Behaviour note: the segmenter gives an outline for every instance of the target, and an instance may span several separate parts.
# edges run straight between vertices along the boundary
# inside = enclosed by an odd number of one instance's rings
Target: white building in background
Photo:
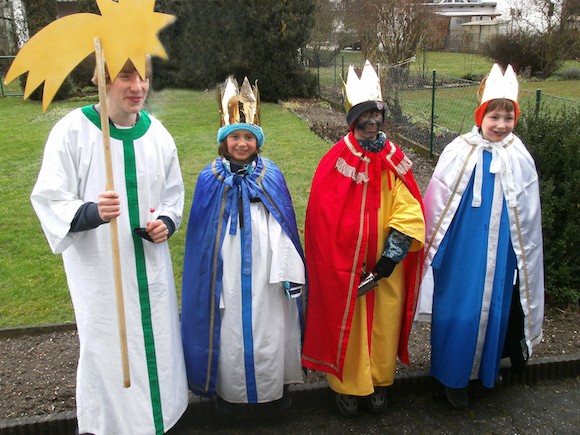
[[[489,38],[499,33],[499,27],[503,21],[499,19],[502,14],[497,8],[497,2],[493,1],[479,0],[431,0],[426,2],[439,15],[448,19],[448,29],[445,44],[445,48],[453,50],[477,50],[482,47]]]

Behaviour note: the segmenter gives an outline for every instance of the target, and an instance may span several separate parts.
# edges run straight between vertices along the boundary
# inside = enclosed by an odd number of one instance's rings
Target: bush
[[[35,34],[53,21],[57,15],[56,2],[53,0],[25,0],[23,1],[26,13],[26,19],[30,37],[34,36]]]
[[[177,21],[161,32],[160,37],[169,55],[169,61],[155,64],[154,84],[156,88],[167,86],[201,89],[212,88],[232,73],[240,83],[245,75],[252,82],[257,79],[261,97],[265,101],[275,101],[292,97],[306,97],[314,94],[317,80],[306,71],[299,54],[306,44],[313,22],[311,17],[314,7],[312,0],[297,0],[290,2],[281,2],[277,0],[265,0],[261,2],[240,2],[236,0],[226,0],[219,2],[197,0],[186,2],[157,2],[164,11],[177,16]]]
[[[559,70],[555,75],[562,80],[580,80],[580,68],[574,66],[570,66]]]
[[[512,64],[517,74],[546,78],[553,74],[563,63],[568,46],[567,38],[561,38],[555,33],[542,33],[534,34],[521,31],[505,34],[499,34],[490,39],[484,46],[483,54],[491,58],[505,68],[508,64]]]
[[[70,77],[66,77],[53,98],[53,101],[63,100],[67,99],[70,95],[74,93],[75,89],[75,85]],[[43,98],[44,82],[32,92],[28,98],[33,101],[42,101]],[[27,74],[19,77],[21,88],[23,90],[25,89],[26,81]]]
[[[542,220],[544,247],[544,264],[546,276],[546,288],[548,300],[559,305],[578,307],[580,299],[580,262],[577,257],[580,246],[580,203],[579,199],[580,183],[580,108],[548,112],[523,114],[516,129],[516,133],[527,146],[535,160],[539,176],[542,207]]]

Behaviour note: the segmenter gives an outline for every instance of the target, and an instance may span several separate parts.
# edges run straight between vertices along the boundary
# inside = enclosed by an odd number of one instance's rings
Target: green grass
[[[436,71],[437,80],[444,79],[470,77],[482,77],[489,72],[493,64],[492,60],[480,55],[465,53],[427,51],[420,53],[411,65],[412,87],[417,90],[401,90],[399,95],[403,111],[414,122],[430,129],[432,92],[430,88],[432,80],[432,72]],[[448,87],[438,86],[436,90],[435,111],[435,122],[439,129],[450,131],[456,134],[468,131],[473,124],[473,113],[477,104],[476,99],[477,85],[464,87]],[[536,89],[542,90],[541,103],[541,110],[558,109],[570,104],[575,105],[580,99],[580,80],[562,81],[525,81],[520,78],[520,104],[524,110],[536,110]],[[345,51],[339,54],[334,65],[315,71],[320,73],[320,84],[341,92],[341,75],[346,73],[349,63],[361,68],[365,60],[360,52]],[[580,61],[567,61],[563,67],[580,66]]]
[[[0,187],[2,194],[0,245],[0,327],[73,321],[74,317],[60,257],[51,253],[30,203],[29,196],[39,171],[45,141],[54,123],[70,110],[88,102],[54,102],[44,114],[39,102],[24,101],[19,97],[0,98]],[[170,242],[178,291],[180,291],[185,232],[196,179],[202,168],[216,157],[216,135],[218,127],[218,110],[214,92],[196,92],[184,90],[167,90],[149,95],[148,109],[164,123],[176,140],[186,191],[186,200],[182,228]],[[320,158],[330,146],[310,131],[307,124],[278,104],[262,104],[262,122],[266,135],[263,155],[277,163],[285,174],[295,205],[299,229],[303,227],[305,210],[312,175]],[[438,88],[436,109],[437,123],[458,131],[466,131],[471,127],[475,102],[475,88]],[[453,75],[487,73],[492,64],[477,56],[454,53],[440,53],[426,52],[424,58],[419,56],[415,65],[425,65],[425,70],[436,69],[440,74]],[[522,102],[535,98],[535,89],[543,89],[542,107],[561,103],[545,93],[580,100],[580,81],[575,81],[521,82]],[[431,90],[401,92],[404,110],[418,116],[430,116]],[[326,73],[326,79],[340,84],[341,62],[336,66],[321,70],[321,77]],[[361,65],[364,60],[359,53],[347,52],[344,56],[346,69],[350,63]]]
[[[439,74],[455,77],[462,77],[482,75],[488,74],[494,62],[486,57],[480,55],[468,53],[444,52],[438,52],[426,51],[419,54],[412,66],[412,70],[417,72],[426,73],[430,76],[434,70]]]
[[[45,114],[38,102],[25,101],[18,97],[0,98],[0,186],[3,202],[0,212],[0,268],[2,272],[0,292],[0,327],[75,321],[60,256],[52,254],[30,203],[29,196],[39,171],[45,141],[54,123],[70,110],[88,103],[84,102],[53,102]],[[170,241],[177,288],[180,295],[181,277],[186,229],[196,179],[200,171],[217,156],[216,138],[219,121],[215,93],[183,90],[165,90],[150,95],[147,108],[164,123],[176,141],[186,192],[186,200],[182,228]],[[271,159],[282,169],[294,200],[299,229],[303,228],[305,209],[312,176],[321,157],[331,146],[310,131],[306,123],[280,105],[262,103],[262,124],[266,137],[262,155]]]
[[[431,78],[432,71],[436,70],[438,75],[444,75],[457,78],[468,77],[482,77],[488,74],[493,64],[493,60],[481,55],[470,53],[446,52],[425,51],[419,53],[416,57],[415,61],[411,63],[411,72]],[[347,72],[348,66],[352,64],[357,67],[362,67],[365,60],[360,52],[344,51],[337,56],[334,65],[320,69],[320,81],[321,85],[328,86],[340,85],[340,75]],[[561,69],[574,66],[580,68],[580,61],[576,60],[574,61],[565,61]],[[313,70],[314,74],[318,70]]]
[[[488,73],[494,63],[487,58],[479,55],[464,53],[440,52],[428,52],[421,52],[416,58],[415,62],[411,63],[411,69],[414,73],[418,73],[431,77],[432,71],[436,70],[438,74],[448,75],[454,77],[463,77],[469,75],[484,75]],[[340,78],[343,73],[346,75],[349,64],[352,64],[357,67],[362,67],[365,60],[360,52],[342,51],[337,57],[334,65],[320,69],[320,83],[324,86],[341,86]]]
[[[566,80],[564,81],[543,81],[539,82],[533,81],[524,82],[520,83],[520,91],[534,92],[538,89],[541,89],[542,93],[580,101],[580,80]]]
[[[476,96],[477,86],[467,86],[463,87],[437,87],[435,94],[435,123],[455,133],[463,133],[469,130],[473,124],[473,113],[477,105]],[[546,82],[524,82],[520,84],[519,101],[522,110],[535,110],[536,104],[536,89],[542,90],[540,99],[541,103],[540,110],[557,110],[570,105],[577,106],[580,101],[580,81]],[[427,124],[431,116],[431,106],[432,92],[430,88],[421,90],[403,91],[399,94],[404,112],[412,117],[415,122],[421,119]]]

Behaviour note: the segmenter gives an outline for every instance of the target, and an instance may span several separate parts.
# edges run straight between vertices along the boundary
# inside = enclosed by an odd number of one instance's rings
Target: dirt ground
[[[0,389],[2,397],[0,404],[0,419],[5,419],[75,410],[75,377],[78,354],[78,335],[74,330],[21,336],[9,339],[0,330]],[[544,326],[544,340],[535,348],[533,358],[542,357],[580,354],[580,313],[562,310],[552,307],[546,307]],[[332,141],[338,140],[346,130],[344,115],[325,104],[313,101],[292,101],[284,105],[308,121],[314,131]],[[418,371],[423,372],[428,371],[429,361],[429,325],[422,323],[416,326],[411,335],[410,348],[411,367],[399,367],[398,372]],[[433,170],[434,163],[421,152],[402,146],[405,152],[413,162],[413,170],[420,188],[424,192]],[[324,377],[319,373],[309,372],[305,381],[310,382],[319,380]]]

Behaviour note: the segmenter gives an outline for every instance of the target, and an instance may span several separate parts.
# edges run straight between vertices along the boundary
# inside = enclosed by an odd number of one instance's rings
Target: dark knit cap
[[[349,127],[349,131],[353,129],[355,121],[364,113],[370,110],[380,110],[383,114],[383,120],[384,118],[385,110],[383,101],[365,101],[351,107],[346,116],[347,123]]]

